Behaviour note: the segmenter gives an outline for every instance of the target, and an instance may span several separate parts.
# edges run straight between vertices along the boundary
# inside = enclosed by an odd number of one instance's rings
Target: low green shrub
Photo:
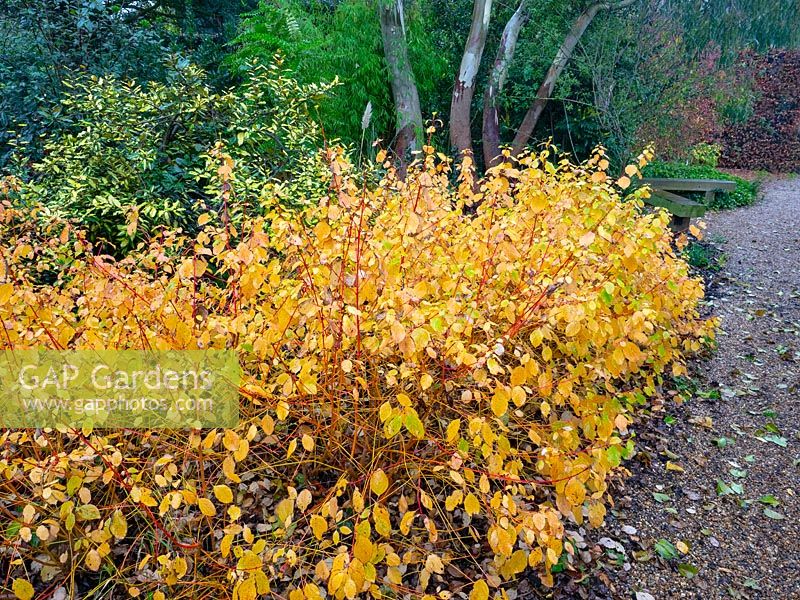
[[[643,172],[645,177],[652,177],[692,179],[722,179],[736,181],[736,189],[730,192],[717,192],[709,208],[717,210],[736,208],[752,204],[758,196],[759,181],[749,181],[720,171],[708,165],[691,165],[675,162],[655,161],[646,167]],[[687,193],[686,196],[703,203],[705,198],[703,193]]]
[[[718,166],[720,156],[723,147],[717,143],[700,142],[691,148],[690,152],[692,164],[709,166],[715,168]]]

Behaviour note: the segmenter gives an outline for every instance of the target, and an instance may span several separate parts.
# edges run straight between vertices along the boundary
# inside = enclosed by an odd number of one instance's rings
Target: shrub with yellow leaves
[[[611,181],[602,149],[585,164],[556,163],[546,151],[494,169],[476,190],[466,167],[453,185],[450,163],[428,146],[402,181],[388,163],[368,175],[356,171],[341,152],[329,149],[330,192],[299,212],[280,207],[235,227],[222,215],[204,216],[196,240],[164,235],[146,249],[119,262],[94,255],[78,229],[65,225],[44,240],[31,234],[22,215],[6,204],[0,215],[3,237],[0,297],[3,348],[236,348],[246,377],[241,389],[241,423],[236,429],[203,431],[3,430],[0,475],[6,518],[3,537],[18,598],[78,580],[87,594],[116,589],[133,597],[203,598],[446,598],[459,591],[483,600],[533,568],[546,586],[565,547],[565,523],[603,523],[610,476],[633,450],[629,428],[634,410],[659,393],[665,378],[683,373],[686,358],[713,337],[714,323],[698,317],[702,286],[672,249],[666,213],[642,214],[642,189],[621,200],[618,190],[629,180]],[[67,256],[50,285],[37,284],[36,265]],[[225,191],[236,185],[230,169],[219,169]]]

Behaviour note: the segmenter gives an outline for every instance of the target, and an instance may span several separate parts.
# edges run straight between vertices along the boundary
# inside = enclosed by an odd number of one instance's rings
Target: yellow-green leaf
[[[34,593],[34,588],[28,581],[21,579],[14,579],[12,586],[12,590],[17,598],[20,600],[32,600]]]
[[[389,483],[388,477],[382,469],[377,469],[372,475],[370,479],[370,489],[375,495],[380,496],[388,489]]]

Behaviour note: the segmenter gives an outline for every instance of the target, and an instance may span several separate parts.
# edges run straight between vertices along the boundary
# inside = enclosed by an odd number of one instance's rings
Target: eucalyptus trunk
[[[422,136],[423,124],[418,91],[408,54],[405,25],[403,0],[378,0],[378,7],[385,58],[389,71],[396,118],[393,148],[396,156],[402,166],[407,165],[411,158],[412,152],[420,149]]]
[[[492,68],[484,97],[483,122],[483,153],[486,169],[499,163],[501,158],[499,116],[499,98],[506,80],[510,64],[513,59],[520,31],[529,17],[527,4],[529,0],[521,0],[519,6],[505,25]]]
[[[474,0],[470,32],[466,42],[452,96],[450,114],[450,135],[451,145],[456,149],[459,159],[466,154],[472,154],[471,119],[471,105],[475,90],[476,79],[480,66],[491,16],[492,0]]]

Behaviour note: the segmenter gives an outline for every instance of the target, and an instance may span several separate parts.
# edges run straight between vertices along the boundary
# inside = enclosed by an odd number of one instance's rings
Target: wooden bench
[[[689,226],[691,218],[704,216],[707,208],[713,201],[717,191],[731,191],[735,189],[737,183],[727,180],[654,178],[642,178],[638,183],[642,185],[649,185],[652,190],[651,197],[644,201],[651,205],[665,208],[673,215],[671,225],[674,231],[685,231]],[[693,192],[705,192],[705,204],[694,201],[674,193],[674,191]]]

